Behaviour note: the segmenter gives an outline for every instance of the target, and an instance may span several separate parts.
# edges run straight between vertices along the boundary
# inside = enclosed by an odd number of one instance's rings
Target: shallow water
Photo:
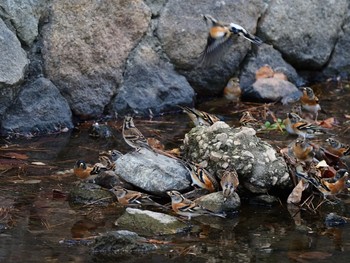
[[[2,139],[0,154],[0,206],[13,207],[6,219],[0,218],[0,222],[6,220],[7,229],[0,229],[0,262],[92,262],[97,260],[90,255],[89,239],[110,230],[118,230],[113,221],[125,210],[117,204],[106,207],[88,206],[84,207],[72,206],[67,200],[67,193],[77,181],[70,170],[79,158],[91,163],[96,162],[99,152],[111,149],[118,149],[124,153],[130,150],[123,140],[120,131],[121,121],[108,123],[114,132],[114,137],[107,139],[90,137],[87,130],[91,123],[81,124],[77,130],[68,133],[29,139]],[[349,262],[350,254],[350,225],[329,229],[324,225],[325,209],[321,209],[315,214],[303,211],[293,218],[287,208],[284,202],[273,207],[265,207],[243,203],[238,213],[226,219],[216,218],[203,218],[192,220],[193,232],[163,237],[149,237],[172,242],[167,249],[141,257],[144,262],[280,262],[284,261],[309,262]],[[350,114],[350,90],[338,85],[325,84],[320,87],[321,104],[326,113],[320,113],[320,119],[336,116],[339,126],[333,128],[332,132],[344,143],[350,143],[350,123],[344,114]],[[168,150],[179,145],[184,135],[191,127],[187,116],[179,113],[146,120],[136,119],[134,124],[148,137],[154,137],[160,140]],[[251,104],[231,105],[221,99],[200,103],[199,109],[218,114],[231,125],[237,125],[242,109],[260,106]],[[275,146],[277,150],[289,144],[295,138],[276,130],[257,134]],[[269,109],[278,117],[284,119],[289,108],[276,104]],[[350,198],[344,197],[345,202],[344,216],[350,217]],[[130,255],[128,259],[120,259],[119,262],[139,262],[141,259]],[[261,106],[258,111],[263,112]],[[320,142],[322,138],[314,142]]]

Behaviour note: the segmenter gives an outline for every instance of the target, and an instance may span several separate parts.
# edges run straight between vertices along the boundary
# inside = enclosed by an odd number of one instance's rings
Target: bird
[[[188,163],[188,162],[185,164],[187,169],[189,170],[192,182],[192,186],[197,186],[201,188],[205,189],[211,192],[215,192],[219,189],[219,185],[215,177],[208,171],[204,168],[194,163]]]
[[[172,190],[174,191],[169,191],[165,192],[171,197],[172,208],[174,212],[182,216],[184,216],[188,218],[189,221],[192,217],[195,217],[203,215],[211,215],[220,217],[225,218],[227,214],[223,213],[216,213],[207,209],[204,207],[198,204],[197,203],[186,198],[185,198],[180,192]]]
[[[196,127],[197,126],[210,126],[216,122],[221,120],[218,117],[212,114],[192,108],[186,106],[182,106],[178,105],[178,106],[186,112],[189,117]]]
[[[239,78],[235,77],[231,77],[233,78],[230,78],[225,87],[223,91],[224,97],[229,101],[235,102],[239,102],[240,100],[241,95],[242,91],[239,82]]]
[[[152,151],[155,151],[148,145],[147,140],[143,135],[135,126],[133,121],[133,117],[129,116],[125,116],[123,124],[122,133],[124,139],[127,144],[138,151],[142,148],[146,148]]]
[[[226,170],[224,171],[220,181],[221,189],[222,187],[222,192],[224,197],[224,201],[226,201],[228,197],[232,196],[239,184],[238,174],[237,173],[235,169],[230,169],[232,170]]]
[[[199,59],[200,65],[209,65],[218,60],[229,48],[233,43],[235,39],[235,36],[243,36],[244,38],[257,45],[260,45],[264,42],[259,38],[251,34],[245,29],[241,26],[237,24],[233,23],[224,23],[217,20],[210,15],[202,15],[205,22],[210,25],[210,27],[205,48],[201,54]]]
[[[350,146],[348,145],[346,145],[333,138],[328,138],[327,140],[326,138],[327,146],[328,147],[326,147],[329,152],[339,157],[347,155],[350,155]]]
[[[304,138],[312,138],[318,135],[323,134],[325,133],[325,129],[317,125],[310,123],[307,121],[301,118],[298,114],[294,113],[288,113],[286,118],[283,122],[285,126],[288,133],[294,135],[298,135]]]
[[[92,167],[87,165],[85,161],[81,160],[78,160],[75,164],[73,170],[74,174],[81,179],[87,179],[89,176],[98,174],[101,170],[101,168],[99,165],[95,165]]]
[[[150,195],[136,191],[130,190],[127,189],[119,186],[115,186],[109,190],[117,197],[118,202],[124,205],[147,205],[162,206],[162,205],[154,201],[150,198]]]
[[[321,109],[321,106],[320,106],[318,97],[316,96],[315,95],[313,91],[310,87],[305,87],[303,88],[302,89],[302,95],[300,98],[300,102],[303,109],[312,113],[315,114],[315,121],[317,121],[318,113]]]
[[[99,158],[99,163],[101,166],[102,167],[106,170],[115,170],[116,166],[115,162],[112,161],[109,157],[109,156],[104,155],[100,155]]]
[[[348,172],[344,172],[342,177],[341,177],[334,182],[330,182],[325,179],[320,177],[317,172],[313,171],[309,171],[308,173],[303,172],[296,169],[296,175],[304,179],[310,183],[322,194],[325,199],[330,196],[334,196],[340,193],[346,188],[347,182],[349,178],[349,174]]]
[[[307,163],[312,161],[315,155],[314,148],[311,144],[306,141],[306,139],[300,138],[301,139],[297,139],[290,144],[288,148],[290,156],[291,155],[292,155],[299,161]]]

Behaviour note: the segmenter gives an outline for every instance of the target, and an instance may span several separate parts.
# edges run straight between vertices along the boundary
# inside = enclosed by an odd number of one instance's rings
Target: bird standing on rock
[[[245,29],[241,26],[237,24],[233,23],[226,23],[220,22],[211,16],[209,15],[203,15],[203,19],[204,19],[206,23],[211,25],[208,36],[206,46],[200,57],[200,63],[203,65],[208,65],[212,63],[217,61],[228,49],[232,45],[234,41],[234,36],[243,36],[244,38],[257,45],[261,45],[263,43],[261,39],[251,34]]]
[[[177,191],[168,191],[167,194],[171,197],[172,203],[172,208],[174,212],[182,216],[188,217],[188,221],[189,220],[193,217],[201,216],[202,215],[211,215],[220,217],[225,218],[227,214],[223,213],[216,213],[207,209],[202,206],[197,204],[193,201],[187,199]]]
[[[101,168],[101,167],[97,165],[93,166],[92,167],[87,165],[85,161],[79,160],[75,163],[73,170],[73,173],[78,177],[81,179],[87,179],[89,176],[98,174],[100,172]]]
[[[228,197],[232,196],[239,184],[238,174],[237,174],[236,170],[232,169],[230,170],[228,170],[224,171],[224,172],[221,179],[220,184],[221,185],[224,198],[224,201],[226,201]]]

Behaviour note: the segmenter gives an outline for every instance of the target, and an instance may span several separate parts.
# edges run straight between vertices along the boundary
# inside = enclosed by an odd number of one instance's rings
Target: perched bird
[[[348,172],[343,173],[343,176],[335,181],[336,182],[329,182],[325,179],[317,175],[317,173],[310,172],[306,174],[306,173],[297,170],[296,171],[296,175],[303,178],[314,186],[317,190],[323,194],[324,198],[326,198],[329,196],[333,196],[338,194],[343,191],[346,187],[347,181],[349,177],[349,176]]]
[[[348,145],[346,145],[333,138],[327,138],[326,141],[328,145],[327,146],[327,150],[331,153],[339,157],[346,155],[350,155],[350,146]]]
[[[212,63],[217,61],[229,48],[233,43],[235,39],[235,36],[243,36],[244,38],[257,45],[261,45],[263,43],[261,39],[249,33],[241,26],[237,24],[233,23],[223,23],[218,21],[209,15],[203,15],[203,18],[207,24],[210,24],[210,28],[205,49],[200,56],[200,65],[209,65]]]
[[[239,78],[235,77],[234,77],[230,79],[226,85],[223,92],[225,99],[226,99],[233,102],[238,102],[240,101],[241,93],[242,93],[241,88],[239,82]]]
[[[283,122],[285,125],[286,129],[288,133],[294,135],[298,135],[305,138],[312,138],[318,135],[325,133],[325,130],[321,127],[310,123],[303,119],[298,115],[295,113],[288,113],[286,118]]]
[[[191,200],[187,199],[183,196],[177,191],[167,191],[167,193],[171,198],[173,211],[179,215],[187,217],[189,221],[192,217],[195,217],[203,215],[211,215],[220,217],[225,218],[227,214],[223,213],[216,213],[207,209]]]
[[[207,189],[208,191],[213,192],[217,191],[219,189],[219,185],[216,179],[210,172],[196,164],[192,163],[186,163],[186,168],[189,170],[192,181],[192,186],[196,185],[197,186],[201,188]]]
[[[313,159],[315,155],[314,151],[314,147],[305,140],[307,139],[302,139],[300,138],[291,143],[288,148],[289,152],[289,154],[294,156],[298,161],[307,162],[311,162]]]
[[[73,171],[75,175],[81,179],[87,179],[89,176],[98,174],[100,172],[101,168],[100,166],[96,165],[92,166],[94,167],[89,166],[84,162],[86,161],[78,160],[74,166]]]
[[[303,94],[300,99],[300,101],[302,108],[314,114],[315,114],[315,119],[317,122],[318,113],[321,109],[320,105],[319,104],[319,100],[317,96],[316,97],[313,91],[310,87],[304,87],[302,90]]]
[[[100,155],[99,158],[99,164],[101,164],[101,168],[102,167],[106,170],[113,170],[117,167],[115,167],[115,163],[107,156],[103,155]]]
[[[143,135],[135,126],[133,121],[133,117],[129,116],[125,116],[123,124],[122,133],[124,139],[127,144],[138,151],[142,148],[146,148],[152,151],[154,150],[148,145],[146,138]]]
[[[150,198],[150,195],[136,191],[129,190],[125,188],[123,188],[119,186],[114,187],[109,190],[117,197],[118,202],[124,205],[148,205],[161,206],[163,205],[157,203]]]
[[[226,201],[228,197],[232,195],[237,188],[239,184],[238,174],[237,174],[236,170],[232,169],[230,170],[228,170],[224,171],[224,172],[221,179],[220,184],[221,185],[224,198],[224,201]]]
[[[197,110],[193,108],[190,108],[186,106],[181,106],[179,105],[177,106],[184,110],[195,125],[196,126],[210,126],[216,122],[221,120],[218,117],[212,114],[210,114],[206,112]]]

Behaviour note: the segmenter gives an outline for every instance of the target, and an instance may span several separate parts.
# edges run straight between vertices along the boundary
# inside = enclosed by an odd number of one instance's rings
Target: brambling
[[[211,192],[215,192],[219,189],[219,185],[216,179],[210,172],[196,164],[192,163],[186,163],[186,166],[189,170],[192,181],[192,186],[197,186],[201,188],[206,189]]]
[[[100,166],[96,165],[92,166],[94,167],[89,166],[84,162],[86,161],[78,160],[74,166],[73,171],[75,175],[81,179],[87,179],[89,176],[98,174],[100,172],[101,168]]]
[[[336,182],[330,182],[325,179],[320,177],[317,172],[312,171],[307,173],[307,174],[296,169],[296,175],[302,178],[303,178],[310,183],[326,198],[330,196],[334,196],[342,192],[346,187],[346,186],[349,176],[348,172],[343,173],[343,176],[335,181]]]
[[[197,110],[193,108],[190,108],[186,106],[181,106],[179,105],[177,106],[184,110],[187,114],[191,120],[195,125],[196,126],[210,126],[214,123],[221,120],[218,117],[212,114],[210,114],[206,112]]]
[[[346,145],[333,138],[330,138],[326,139],[327,144],[328,142],[327,149],[328,151],[335,155],[339,157],[346,155],[350,155],[350,146],[348,145]]]
[[[321,109],[320,105],[319,104],[319,100],[317,96],[316,97],[313,91],[310,87],[304,87],[302,90],[303,94],[300,99],[300,101],[302,108],[314,114],[315,114],[315,119],[317,122],[318,113]]]
[[[122,133],[124,139],[127,144],[138,151],[142,148],[146,148],[152,151],[154,150],[148,145],[147,140],[143,135],[135,126],[133,121],[133,117],[129,116],[125,116],[123,124]]]
[[[216,213],[207,209],[191,200],[187,199],[177,191],[167,191],[167,194],[171,197],[172,207],[173,211],[179,215],[187,217],[189,221],[192,217],[195,217],[203,215],[211,215],[220,217],[225,218],[227,214],[223,213]]]
[[[109,157],[104,155],[100,155],[99,158],[99,165],[100,163],[102,167],[106,170],[115,170],[116,166],[115,168],[115,162],[112,161]]]
[[[299,161],[307,163],[312,161],[315,155],[314,151],[314,147],[310,144],[304,139],[297,139],[289,145],[288,150],[290,155],[292,155]]]
[[[232,195],[237,188],[239,184],[238,174],[237,174],[236,170],[232,169],[232,170],[225,170],[220,181],[220,185],[221,185],[224,198],[224,201],[226,201],[228,197]]]
[[[204,50],[200,56],[200,63],[203,65],[209,65],[214,62],[218,60],[229,48],[233,43],[235,39],[235,36],[243,36],[244,38],[257,45],[261,45],[263,43],[261,39],[249,33],[241,26],[237,24],[233,23],[223,23],[218,21],[209,15],[203,15],[203,18],[208,25],[209,23],[211,27],[210,27],[206,46]]]
[[[239,78],[237,77],[232,77],[227,83],[223,91],[223,92],[225,99],[226,99],[233,102],[239,102],[240,100],[241,95],[242,91],[239,82]]]
[[[125,188],[123,188],[119,186],[114,187],[109,190],[117,197],[118,202],[124,205],[150,205],[161,206],[163,205],[157,203],[150,198],[150,195],[136,191],[129,190]]]
[[[285,126],[288,133],[294,135],[298,135],[305,138],[312,138],[318,135],[325,133],[325,131],[322,127],[312,124],[301,118],[298,114],[294,113],[288,113],[286,118],[283,122]]]

